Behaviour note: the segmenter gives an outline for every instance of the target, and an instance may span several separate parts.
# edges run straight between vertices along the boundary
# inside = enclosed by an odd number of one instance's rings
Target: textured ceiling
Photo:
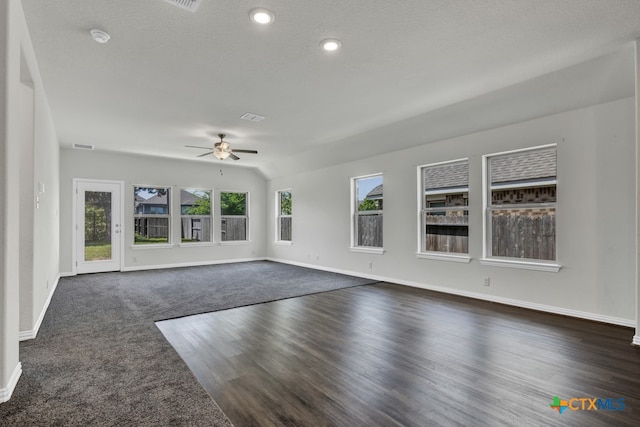
[[[183,145],[212,145],[218,133],[226,133],[233,148],[259,150],[259,155],[245,154],[233,165],[257,167],[268,175],[277,175],[285,162],[302,164],[339,145],[344,155],[325,162],[335,162],[414,145],[546,113],[633,94],[633,64],[630,42],[640,37],[640,0],[295,0],[204,0],[195,14],[159,0],[22,0],[30,32],[61,145],[92,144],[98,149],[219,163],[213,156],[195,159],[201,152]],[[249,21],[248,10],[264,6],[277,14],[273,24],[264,28]],[[343,49],[328,55],[319,48],[319,41],[327,36],[342,39]],[[108,44],[97,44],[88,33],[91,28],[101,28],[112,35]],[[407,136],[390,146],[388,138],[401,124],[407,128]],[[410,129],[415,117],[434,124],[430,129]],[[239,119],[246,111],[267,117],[258,123]],[[460,114],[478,118],[460,125]],[[607,75],[606,85],[601,81],[603,72]]]

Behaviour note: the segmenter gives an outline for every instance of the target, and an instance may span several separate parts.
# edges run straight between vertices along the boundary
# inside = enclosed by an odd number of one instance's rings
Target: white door
[[[121,184],[116,182],[76,180],[76,223],[76,272],[80,274],[121,270],[121,241],[122,237],[121,214]]]

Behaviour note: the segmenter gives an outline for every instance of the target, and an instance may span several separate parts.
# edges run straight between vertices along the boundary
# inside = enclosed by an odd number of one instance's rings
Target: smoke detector
[[[96,29],[92,29],[90,32],[91,35],[96,42],[103,44],[108,42],[110,38],[110,35],[104,31]]]

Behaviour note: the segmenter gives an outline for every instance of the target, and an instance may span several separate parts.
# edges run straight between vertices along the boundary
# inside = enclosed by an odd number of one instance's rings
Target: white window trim
[[[350,206],[351,204],[350,215],[351,218],[350,223],[350,251],[374,254],[384,254],[384,247],[377,247],[357,246],[356,225],[356,215],[358,215],[357,207],[357,180],[375,177],[379,176],[382,177],[384,183],[384,173],[382,172],[358,176],[350,178]],[[383,212],[383,210],[379,211],[368,211],[371,212]]]
[[[482,156],[482,184],[483,190],[482,194],[483,208],[483,255],[480,261],[481,265],[496,267],[514,268],[519,269],[553,272],[558,272],[562,267],[562,265],[554,261],[496,257],[490,255],[491,240],[489,236],[491,232],[489,212],[491,194],[490,181],[488,175],[489,170],[488,166],[490,158],[517,153],[542,150],[550,148],[557,148],[557,143],[543,145],[488,154]],[[509,208],[518,208],[518,205],[510,205]],[[557,179],[549,182],[557,184]],[[556,259],[558,251],[556,239]],[[553,205],[557,210],[557,201]],[[539,207],[544,204],[538,204]]]
[[[135,244],[135,223],[132,228],[134,235],[134,241],[131,245],[131,248],[136,249],[141,249],[145,248],[154,249],[167,249],[175,246],[173,236],[173,223],[172,225],[173,217],[173,207],[171,206],[174,196],[174,187],[170,185],[134,184],[133,186],[134,202],[135,205],[135,188],[164,188],[169,190],[169,202],[167,205],[169,212],[168,214],[135,214],[135,210],[133,215],[134,223],[136,218],[155,218],[164,217],[168,218],[168,227],[167,234],[168,232],[167,243],[149,244]]]
[[[293,193],[292,188],[284,188],[286,189],[276,190],[275,193],[275,215],[276,219],[275,230],[275,244],[290,245],[292,244],[292,240],[281,240],[281,218],[291,218],[294,216],[292,214],[288,215],[281,215],[281,193],[286,192],[290,193],[292,199]],[[292,235],[293,238],[293,232]]]
[[[465,263],[470,263],[472,257],[468,254],[447,252],[427,251],[422,248],[427,246],[423,245],[424,241],[423,232],[425,228],[424,219],[424,212],[429,211],[438,211],[450,209],[453,210],[462,210],[461,207],[439,208],[428,208],[424,206],[425,202],[425,193],[422,168],[464,162],[469,163],[469,158],[458,159],[420,165],[416,167],[417,177],[417,207],[418,211],[417,216],[417,245],[416,258]],[[439,194],[449,194],[451,191],[436,191],[429,193],[434,195]],[[464,188],[459,188],[462,193],[465,189],[469,198],[469,190],[468,186]],[[470,206],[466,205],[464,210],[470,211]],[[471,225],[467,224],[468,230]]]
[[[223,190],[219,190],[218,192],[220,199],[223,193],[241,193],[246,195],[245,202],[245,215],[222,215],[220,210],[220,219],[218,223],[218,227],[219,245],[227,245],[240,244],[251,243],[250,232],[250,222],[249,218],[250,206],[250,191]],[[222,241],[222,220],[225,218],[238,218],[240,217],[245,218],[245,240]],[[221,200],[219,206],[221,210]]]
[[[353,247],[353,246],[349,248],[350,251],[355,252],[365,253],[372,254],[383,255],[386,251],[382,248],[371,247],[359,246]]]
[[[213,189],[190,188],[182,187],[181,186],[180,191],[185,190],[185,191],[192,190],[206,192],[208,192],[210,197],[210,215],[186,215],[182,214],[180,200],[177,201],[180,214],[180,233],[182,225],[181,222],[183,217],[192,218],[210,218],[210,235],[208,241],[192,242],[182,242],[182,236],[180,236],[178,246],[182,247],[209,246],[214,246],[215,244],[214,220],[215,220],[213,213],[215,208],[214,203],[214,193]]]
[[[487,266],[500,267],[513,268],[542,271],[553,272],[557,272],[563,267],[560,264],[534,260],[502,258],[496,257],[489,258],[480,258],[480,264]]]
[[[136,250],[155,249],[170,249],[176,246],[175,244],[171,243],[168,243],[164,244],[133,244],[130,246],[132,250]]]
[[[208,247],[217,246],[218,244],[214,242],[182,242],[177,246],[182,247]]]
[[[453,253],[438,252],[432,251],[425,251],[416,253],[416,258],[425,259],[444,261],[463,263],[470,263],[472,257],[466,254],[461,254],[457,255]]]
[[[235,240],[233,241],[223,241],[219,242],[219,245],[223,246],[236,245],[248,244],[252,243],[251,240]]]

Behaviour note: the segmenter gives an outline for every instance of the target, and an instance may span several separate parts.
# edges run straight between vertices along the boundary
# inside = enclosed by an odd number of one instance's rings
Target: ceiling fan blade
[[[210,152],[207,152],[203,154],[196,156],[197,157],[203,157],[209,155],[213,153],[213,151],[208,151]]]
[[[258,154],[258,151],[254,150],[249,150],[237,149],[233,149],[234,152],[241,153]]]
[[[234,160],[239,160],[240,158],[232,153],[229,153],[229,157],[233,159]]]
[[[185,147],[190,148],[194,148],[210,150],[212,148],[208,147],[196,146],[189,145],[185,145]]]

